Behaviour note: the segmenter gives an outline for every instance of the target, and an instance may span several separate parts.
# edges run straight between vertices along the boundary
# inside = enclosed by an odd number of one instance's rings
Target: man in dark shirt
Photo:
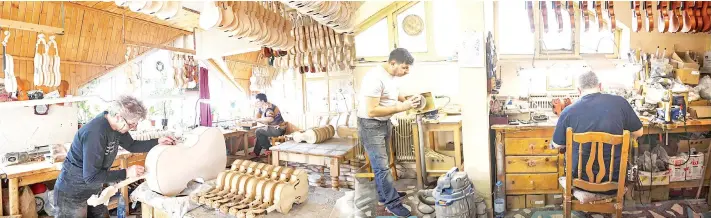
[[[146,110],[143,104],[134,97],[126,96],[120,96],[110,109],[100,114],[88,123],[80,128],[74,139],[55,185],[55,204],[57,208],[55,217],[108,217],[108,208],[103,205],[92,207],[88,206],[86,202],[92,194],[100,194],[104,183],[123,181],[127,178],[139,177],[144,174],[144,167],[136,165],[120,170],[110,170],[118,151],[118,145],[131,152],[138,153],[147,152],[157,144],[170,145],[176,144],[172,137],[165,137],[157,140],[141,141],[134,141],[128,131],[136,128],[138,122],[146,117]]]
[[[599,93],[602,89],[598,78],[594,72],[590,71],[583,74],[579,77],[578,89],[580,93],[580,99],[570,106],[565,108],[559,118],[554,133],[552,142],[554,147],[563,148],[566,144],[566,130],[569,126],[573,129],[573,133],[598,132],[603,132],[618,135],[622,135],[624,130],[630,130],[632,138],[640,137],[643,133],[641,122],[628,102],[624,98],[619,96]],[[577,175],[579,145],[574,142],[572,147],[573,155],[573,172],[566,172],[572,174],[573,178],[580,178],[584,180],[588,180],[588,176],[583,170],[583,175]],[[621,147],[616,145],[614,163],[615,165],[612,180],[618,182]],[[611,145],[604,143],[603,150],[603,157],[605,165],[605,169],[609,169]],[[590,144],[588,143],[583,145],[582,158],[584,167],[586,164],[590,154]],[[600,168],[596,163],[593,167],[593,172],[597,173]],[[602,181],[607,181],[610,174],[606,174]]]
[[[274,137],[284,135],[286,128],[285,123],[280,110],[277,106],[268,101],[267,96],[262,93],[256,95],[257,102],[256,105],[259,109],[255,116],[257,122],[260,124],[255,132],[256,140],[254,151],[250,153],[253,156],[260,156],[261,150],[266,148],[265,155],[269,155],[270,151],[268,151],[271,145],[268,137]]]

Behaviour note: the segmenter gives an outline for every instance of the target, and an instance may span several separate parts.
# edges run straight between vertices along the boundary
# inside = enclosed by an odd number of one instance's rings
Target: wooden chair
[[[574,133],[571,127],[566,129],[566,175],[564,191],[564,217],[569,218],[571,217],[572,210],[616,214],[616,217],[621,218],[624,203],[625,185],[629,149],[630,145],[630,135],[629,131],[625,130],[622,135],[614,135],[600,132]],[[617,193],[612,199],[596,201],[582,204],[577,200],[573,200],[572,191],[573,187],[577,187],[588,191],[601,192],[609,191],[617,189]],[[572,178],[573,154],[573,142],[579,143],[578,166],[578,177],[582,178],[583,165],[582,158],[583,144],[590,143],[591,148],[589,157],[585,167],[585,171],[588,176],[588,181],[576,178]],[[613,182],[612,180],[614,169],[614,162],[615,148],[621,145],[620,164],[618,182]],[[605,169],[603,154],[603,143],[612,144],[610,164],[610,169]],[[594,175],[593,166],[596,161],[600,170]],[[607,173],[609,176],[607,181],[602,181]]]

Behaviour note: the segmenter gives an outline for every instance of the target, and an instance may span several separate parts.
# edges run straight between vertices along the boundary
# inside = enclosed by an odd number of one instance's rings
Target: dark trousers
[[[56,183],[54,193],[54,200],[52,203],[56,206],[55,217],[58,218],[74,218],[95,217],[100,218],[109,217],[109,213],[108,208],[104,205],[99,205],[95,207],[89,206],[87,205],[87,201],[92,194],[100,194],[102,188],[101,184],[86,184],[82,178],[81,173],[82,169],[71,165],[65,163]]]
[[[256,139],[256,143],[254,148],[254,152],[256,155],[260,155],[262,149],[269,149],[271,146],[269,139],[271,137],[275,137],[283,135],[285,133],[285,129],[274,126],[269,126],[265,127],[261,127],[255,131]]]

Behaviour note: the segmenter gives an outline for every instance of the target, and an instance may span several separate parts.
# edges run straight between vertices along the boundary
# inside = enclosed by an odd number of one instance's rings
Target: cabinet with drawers
[[[563,154],[559,154],[557,149],[550,149],[550,143],[554,128],[553,126],[534,127],[512,126],[493,126],[495,133],[496,178],[504,184],[505,195],[510,199],[532,195],[561,194],[562,190],[558,184],[558,178],[563,176],[564,164],[564,158]]]

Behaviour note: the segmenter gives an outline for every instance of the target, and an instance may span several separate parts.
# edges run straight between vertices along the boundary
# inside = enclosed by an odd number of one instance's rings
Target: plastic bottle
[[[494,216],[497,218],[503,218],[505,214],[505,197],[503,188],[503,184],[501,181],[497,181],[494,196]]]

